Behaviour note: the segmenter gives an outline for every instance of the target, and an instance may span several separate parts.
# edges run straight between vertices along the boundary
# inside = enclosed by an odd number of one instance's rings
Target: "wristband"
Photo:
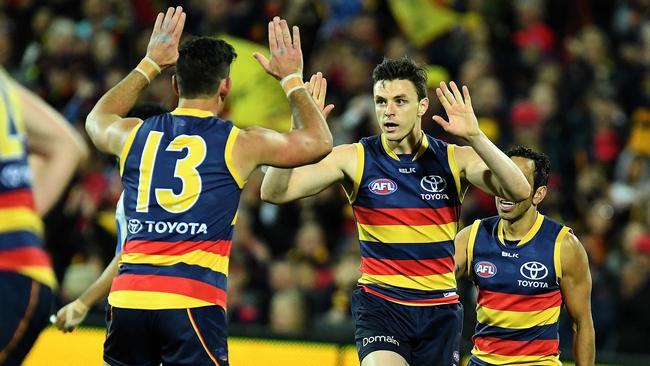
[[[161,69],[159,65],[153,60],[149,56],[145,56],[136,67],[135,70],[136,71],[143,75],[149,84],[152,79],[159,75],[161,73]]]
[[[281,86],[284,88],[285,88],[285,83],[289,80],[296,77],[300,78],[301,82],[303,77],[302,73],[295,72],[297,73],[292,73],[287,75],[283,78],[280,81]]]
[[[294,77],[287,79],[283,85],[282,86],[284,91],[287,96],[288,97],[290,93],[291,92],[298,88],[303,87],[304,87],[304,84],[301,77],[294,76]]]
[[[72,302],[71,306],[74,311],[80,313],[87,313],[89,309],[87,305],[82,302],[81,300],[77,299]]]

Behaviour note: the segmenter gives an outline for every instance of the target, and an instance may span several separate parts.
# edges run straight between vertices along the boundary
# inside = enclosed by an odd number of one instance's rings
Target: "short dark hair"
[[[184,98],[196,98],[215,94],[221,81],[229,76],[230,65],[237,56],[233,47],[225,41],[210,37],[195,37],[184,42],[179,48],[179,57],[176,64],[176,78],[178,85],[180,96]]]
[[[414,84],[419,100],[427,97],[427,74],[424,68],[416,63],[407,56],[403,56],[402,58],[396,59],[384,58],[382,62],[375,67],[372,75],[374,84],[380,81],[389,80],[409,80]]]
[[[525,146],[517,146],[506,151],[505,154],[509,157],[517,156],[528,159],[533,160],[535,165],[534,178],[534,184],[533,191],[540,187],[548,184],[550,169],[550,161],[547,155],[543,153],[535,151]]]

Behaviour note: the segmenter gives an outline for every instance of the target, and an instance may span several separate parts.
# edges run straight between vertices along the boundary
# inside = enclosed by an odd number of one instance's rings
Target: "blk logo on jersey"
[[[488,261],[481,261],[477,263],[476,264],[474,268],[475,273],[480,277],[485,278],[489,278],[494,276],[497,272],[497,267],[492,263]]]
[[[372,193],[379,195],[388,195],[393,193],[397,191],[398,187],[396,183],[390,179],[384,178],[380,178],[372,181],[368,184],[368,187]]]

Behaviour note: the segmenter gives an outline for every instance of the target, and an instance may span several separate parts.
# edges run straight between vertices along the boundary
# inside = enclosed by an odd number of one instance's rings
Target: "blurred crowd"
[[[432,91],[440,80],[453,80],[469,86],[480,127],[502,150],[519,143],[543,151],[553,161],[549,193],[540,210],[572,227],[589,254],[593,284],[592,301],[598,351],[650,354],[650,183],[650,0],[589,1],[497,0],[190,0],[169,2],[184,6],[188,14],[185,35],[223,34],[265,47],[267,20],[280,13],[291,24],[300,25],[306,75],[320,70],[329,80],[328,101],[337,105],[329,120],[336,144],[349,143],[378,132],[374,117],[371,71],[384,56],[395,58],[405,54],[428,67],[431,106],[422,126],[427,133],[447,141],[462,144],[442,132],[430,117],[443,111]],[[311,198],[279,207],[260,201],[261,170],[251,177],[242,199],[230,262],[228,315],[231,323],[266,327],[277,334],[295,335],[334,329],[350,330],[349,296],[358,277],[359,253],[355,223],[343,191],[333,187]],[[86,115],[101,94],[128,73],[145,53],[150,28],[157,12],[169,4],[160,0],[1,0],[0,5],[0,62],[17,78],[59,110],[81,131]],[[103,269],[115,252],[114,207],[122,188],[114,159],[95,152],[48,220],[47,241],[62,286],[61,301],[76,297]],[[467,194],[462,211],[464,224],[495,214],[494,199],[474,189]],[[176,102],[167,72],[146,89],[142,101],[173,109]],[[466,314],[466,334],[471,335],[474,294],[471,284],[460,283]],[[264,108],[263,102],[250,101],[227,108],[225,118]],[[568,320],[562,328],[562,346],[570,349],[571,333]],[[238,49],[239,59],[253,58]],[[233,94],[238,80],[233,76]],[[258,73],[267,82],[272,78]]]

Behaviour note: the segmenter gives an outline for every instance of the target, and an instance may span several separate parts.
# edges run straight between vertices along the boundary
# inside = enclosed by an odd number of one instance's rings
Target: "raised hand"
[[[277,79],[282,79],[286,76],[295,73],[302,74],[303,68],[303,60],[300,42],[300,36],[298,26],[293,26],[293,36],[290,32],[286,20],[275,17],[272,21],[268,23],[268,36],[269,40],[270,60],[258,52],[253,55],[267,73],[273,76]]]
[[[474,113],[468,88],[463,86],[463,93],[462,97],[458,88],[454,82],[450,82],[451,92],[445,83],[441,80],[439,88],[436,88],[436,93],[450,121],[447,121],[439,115],[433,116],[433,120],[437,123],[447,132],[459,137],[467,139],[477,136],[481,133],[476,116]]]
[[[323,77],[321,71],[311,76],[310,80],[304,84],[314,99],[317,105],[322,112],[326,119],[330,113],[334,108],[335,106],[332,104],[325,106],[325,100],[327,89],[327,80]]]
[[[181,6],[174,8],[170,6],[165,14],[159,13],[156,19],[152,33],[147,48],[147,52],[146,56],[155,62],[162,70],[175,64],[179,56],[178,47],[184,26],[186,16]]]

